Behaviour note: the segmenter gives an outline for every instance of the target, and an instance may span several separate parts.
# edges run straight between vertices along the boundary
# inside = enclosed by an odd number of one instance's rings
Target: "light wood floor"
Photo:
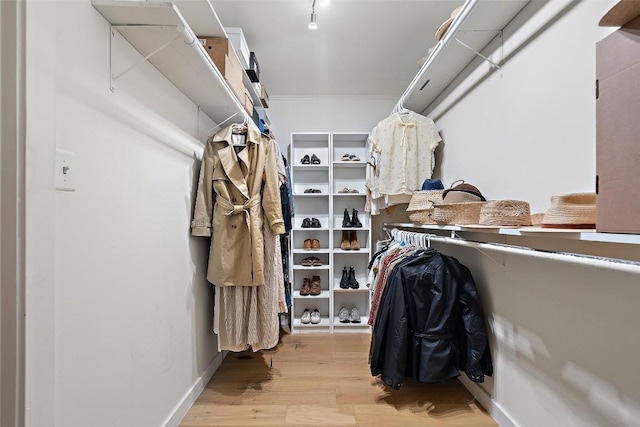
[[[441,385],[418,385],[410,379],[397,391],[387,388],[377,379],[371,376],[367,362],[370,336],[366,334],[339,334],[333,335],[297,334],[283,336],[281,342],[275,349],[259,352],[230,353],[180,425],[184,427],[207,426],[361,426],[365,427],[426,426],[462,426],[485,427],[497,425],[457,380]]]

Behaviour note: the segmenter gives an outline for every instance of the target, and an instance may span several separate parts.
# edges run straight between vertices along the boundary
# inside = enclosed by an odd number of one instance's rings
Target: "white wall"
[[[193,395],[221,361],[211,329],[212,289],[205,279],[208,239],[190,237],[191,200],[200,165],[195,156],[203,149],[196,136],[199,129],[211,129],[212,123],[197,116],[197,107],[147,62],[117,81],[115,93],[109,90],[109,25],[88,1],[30,2],[27,20],[28,83],[28,195],[27,218],[29,254],[28,263],[27,373],[27,426],[155,426],[176,424]],[[76,192],[54,191],[54,149],[75,152],[72,168],[76,178]],[[114,64],[121,69],[139,59],[139,54],[118,35],[114,51]]]
[[[576,265],[565,262],[536,260],[515,255],[489,257],[474,250],[439,244],[438,249],[455,256],[470,267],[479,286],[486,313],[494,327],[491,339],[496,375],[482,387],[492,393],[494,409],[520,426],[636,426],[640,415],[640,376],[634,367],[640,344],[636,328],[635,306],[640,297],[638,275]],[[514,198],[530,201],[533,211],[542,212],[548,208],[550,195],[594,190],[595,166],[595,43],[612,30],[597,27],[597,21],[616,1],[574,2],[566,12],[506,61],[502,78],[496,73],[483,80],[461,99],[446,108],[436,108],[438,126],[444,139],[443,160],[440,170],[446,185],[459,177],[478,186],[489,199]],[[620,245],[615,249],[599,244],[574,245],[577,251],[638,259],[637,247]],[[534,243],[512,237],[506,242],[524,246]]]

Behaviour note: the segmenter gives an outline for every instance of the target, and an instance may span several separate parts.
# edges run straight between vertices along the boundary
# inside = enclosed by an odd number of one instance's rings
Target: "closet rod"
[[[467,240],[459,237],[451,238],[428,233],[424,233],[400,230],[404,233],[413,233],[419,235],[430,234],[429,241],[473,248],[479,251],[488,250],[504,253],[524,256],[532,258],[543,259],[561,262],[568,262],[580,265],[635,274],[640,274],[640,263],[631,261],[622,260],[569,253],[545,252],[524,247],[511,245],[492,243],[484,243]]]

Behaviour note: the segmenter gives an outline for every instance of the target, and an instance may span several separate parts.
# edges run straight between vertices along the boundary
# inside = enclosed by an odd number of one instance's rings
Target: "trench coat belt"
[[[260,194],[256,194],[250,198],[242,205],[235,205],[223,198],[219,198],[215,201],[220,205],[222,209],[226,210],[225,215],[228,216],[240,214],[244,212],[245,214],[245,219],[250,233],[251,233],[250,220],[250,216],[249,212],[251,208],[259,204],[260,202]]]
[[[450,333],[446,334],[432,334],[417,332],[413,332],[413,336],[416,337],[429,339],[436,340],[441,340],[452,339],[454,335],[454,334]]]

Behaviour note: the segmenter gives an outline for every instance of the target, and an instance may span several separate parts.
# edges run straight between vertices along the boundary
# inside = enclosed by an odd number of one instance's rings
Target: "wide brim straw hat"
[[[448,203],[438,203],[434,205],[434,209],[432,217],[437,224],[446,225],[454,225],[479,224],[481,207],[487,202],[474,202]]]
[[[532,226],[530,210],[530,205],[526,201],[514,200],[493,200],[487,202],[481,207],[480,214],[479,224],[486,226]]]
[[[603,17],[599,22],[599,26],[617,26],[615,27],[623,26],[630,21],[640,15],[640,0],[622,0],[612,7]]]
[[[438,189],[434,190],[426,190],[414,191],[406,210],[411,222],[419,224],[436,224],[432,217],[434,206],[434,204],[442,201],[442,195],[444,191],[443,189]]]
[[[459,6],[452,11],[449,18],[442,23],[437,30],[435,34],[435,41],[438,42],[444,37],[444,35],[460,12],[463,6]]]
[[[596,223],[596,193],[573,193],[571,194],[552,196],[550,208],[546,211],[542,222],[543,227],[562,228],[594,228]]]

